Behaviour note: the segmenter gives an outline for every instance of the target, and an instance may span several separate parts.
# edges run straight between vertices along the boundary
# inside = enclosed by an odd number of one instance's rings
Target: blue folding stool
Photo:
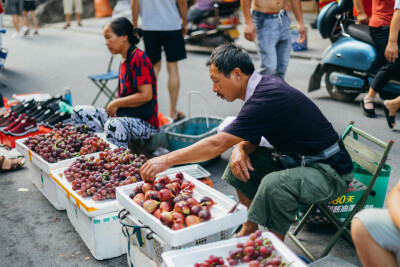
[[[105,108],[111,100],[115,97],[118,90],[118,86],[112,91],[107,85],[108,81],[115,79],[118,79],[119,73],[111,70],[111,69],[113,58],[115,56],[111,56],[107,71],[107,73],[96,75],[89,75],[88,78],[92,80],[94,83],[99,89],[99,91],[96,96],[92,103],[93,106],[102,92],[103,93],[108,97],[108,101],[106,105],[105,104]]]

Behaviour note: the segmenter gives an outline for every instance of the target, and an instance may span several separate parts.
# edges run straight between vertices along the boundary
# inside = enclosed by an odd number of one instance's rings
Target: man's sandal
[[[24,158],[12,159],[8,159],[4,156],[0,156],[0,171],[3,172],[12,171],[20,169],[25,164],[25,160]],[[10,161],[11,166],[8,167],[10,168],[5,168],[4,165],[4,163],[6,159]]]

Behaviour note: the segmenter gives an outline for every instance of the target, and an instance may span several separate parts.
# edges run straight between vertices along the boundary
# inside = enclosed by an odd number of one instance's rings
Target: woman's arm
[[[398,57],[399,46],[398,48],[398,39],[400,28],[400,9],[396,9],[394,12],[391,23],[390,28],[390,32],[389,37],[388,44],[385,51],[385,56],[390,63],[391,61],[393,64]]]
[[[387,202],[389,213],[394,223],[400,231],[400,204],[399,206],[400,200],[400,182],[398,182],[389,194]]]
[[[119,98],[116,99],[109,103],[106,109],[107,112],[109,116],[114,117],[118,109],[123,107],[130,108],[138,107],[145,104],[150,101],[151,101],[153,97],[152,88],[152,84],[146,84],[138,86],[138,92],[132,95],[127,96]]]

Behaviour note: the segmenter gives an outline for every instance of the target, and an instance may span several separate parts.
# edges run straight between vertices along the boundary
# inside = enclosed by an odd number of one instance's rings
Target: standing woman
[[[106,46],[113,55],[120,54],[122,57],[119,74],[119,90],[117,99],[111,101],[105,109],[91,106],[76,106],[72,115],[74,124],[87,124],[89,128],[96,132],[101,132],[105,131],[107,140],[116,145],[122,147],[127,147],[130,140],[148,139],[158,131],[158,121],[157,114],[158,110],[157,97],[157,88],[155,74],[150,60],[145,53],[136,47],[142,34],[141,30],[133,26],[129,20],[122,17],[113,19],[110,23],[105,25],[103,31],[106,42]]]

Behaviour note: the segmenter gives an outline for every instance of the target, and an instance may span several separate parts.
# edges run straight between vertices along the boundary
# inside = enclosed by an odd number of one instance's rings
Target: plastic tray
[[[180,171],[186,173],[193,178],[198,179],[206,177],[208,177],[212,174],[205,170],[204,168],[197,164],[190,164],[192,165],[188,165],[171,168],[159,174],[163,175],[167,175],[174,174]]]
[[[149,229],[141,229],[141,234],[143,243],[140,247],[138,240],[137,235],[130,236],[131,248],[134,247],[140,250],[143,256],[147,257],[150,260],[159,266],[162,264],[162,259],[161,255],[165,252],[173,250],[177,250],[181,249],[210,243],[218,241],[230,239],[232,236],[232,232],[233,228],[230,228],[208,236],[206,236],[201,238],[193,241],[186,244],[175,247],[170,245],[165,241],[163,240]],[[144,226],[138,219],[131,215],[127,215],[124,223],[131,225],[135,225]],[[131,250],[130,260],[131,259],[133,263],[139,260],[137,259],[141,255],[134,255]],[[151,233],[149,238],[151,239],[147,239],[147,235]]]
[[[190,181],[196,185],[193,193],[193,197],[199,200],[203,196],[210,196],[217,204],[210,209],[212,216],[211,220],[176,231],[174,231],[168,227],[164,226],[158,219],[151,214],[147,213],[144,209],[129,198],[129,195],[137,185],[144,183],[140,182],[122,187],[118,187],[116,191],[116,196],[119,203],[145,225],[150,227],[161,239],[166,241],[172,246],[179,246],[193,241],[219,232],[243,223],[247,220],[247,209],[244,205],[239,205],[234,213],[228,213],[228,211],[237,203],[218,191],[189,176],[188,174],[183,173],[186,180]],[[171,173],[170,177],[174,177],[176,175]]]
[[[246,242],[249,238],[248,236],[239,238],[227,240],[181,250],[167,252],[162,254],[163,266],[170,267],[193,267],[195,262],[202,262],[207,259],[210,255],[221,256],[225,258],[229,255],[229,251],[236,248],[236,244],[240,242]],[[281,255],[283,260],[287,263],[291,263],[290,266],[297,267],[306,267],[307,265],[299,258],[281,241],[273,234],[269,232],[264,232],[262,236],[265,238],[269,238],[274,246],[277,255]],[[248,266],[248,264],[243,263],[235,266],[241,267]]]
[[[70,166],[77,158],[77,157],[60,161],[56,163],[50,163],[46,161],[41,157],[37,154],[29,149],[26,145],[23,144],[26,138],[22,138],[24,139],[19,139],[15,141],[16,145],[16,149],[27,159],[32,162],[32,163],[43,171],[48,174],[50,174],[50,171],[53,170]],[[109,144],[109,149],[113,149],[117,147],[105,140],[103,140]],[[99,153],[101,152],[95,152],[97,153],[89,154],[90,155],[94,155]],[[100,135],[96,133],[99,137],[102,136]]]

